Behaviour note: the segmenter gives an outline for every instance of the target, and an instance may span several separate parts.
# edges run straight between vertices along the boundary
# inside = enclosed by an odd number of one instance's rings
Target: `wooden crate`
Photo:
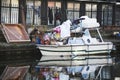
[[[26,31],[23,25],[19,24],[1,24],[2,31],[4,35],[7,42],[10,43],[23,42],[30,42],[30,40],[29,36]]]

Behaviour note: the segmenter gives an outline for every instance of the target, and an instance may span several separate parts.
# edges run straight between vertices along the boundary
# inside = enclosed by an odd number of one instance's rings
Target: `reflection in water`
[[[98,75],[100,69],[98,68],[101,67],[101,63],[102,65],[105,64],[112,64],[112,59],[110,57],[106,56],[98,57],[100,56],[89,56],[89,59],[88,56],[69,56],[65,55],[67,56],[42,56],[40,60],[41,61],[38,61],[37,65],[33,65],[27,66],[27,68],[25,69],[26,66],[6,66],[8,67],[4,68],[4,72],[3,70],[0,78],[3,80],[10,79],[20,80],[18,79],[27,80],[62,80],[77,79],[82,80],[84,78],[94,78],[94,80],[97,75],[95,73],[97,72]],[[88,66],[89,66],[89,69],[83,69]],[[88,77],[91,73],[92,77]],[[110,75],[111,74],[107,75],[110,76]],[[90,65],[93,64],[95,65]],[[98,66],[93,66],[96,65]],[[109,73],[111,72],[106,72]],[[84,76],[86,75],[87,77]],[[95,69],[92,69],[93,68]],[[12,75],[9,75],[10,74]]]
[[[50,65],[63,66],[71,66],[86,65],[90,65],[94,64],[95,65],[112,64],[112,58],[107,56],[108,55],[104,56],[70,56],[64,55],[66,56],[42,56],[39,62],[38,61],[38,65],[45,65],[52,66]]]

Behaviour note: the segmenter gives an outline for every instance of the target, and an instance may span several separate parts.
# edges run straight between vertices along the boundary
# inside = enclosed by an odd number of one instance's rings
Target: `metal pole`
[[[97,27],[97,31],[99,35],[102,42],[103,42],[103,39]]]

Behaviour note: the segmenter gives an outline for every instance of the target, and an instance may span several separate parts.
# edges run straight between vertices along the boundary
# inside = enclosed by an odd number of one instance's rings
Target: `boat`
[[[87,55],[92,56],[104,56],[110,54],[110,53],[113,48],[113,43],[111,42],[105,42],[103,39],[101,34],[100,33],[100,25],[95,18],[90,18],[86,16],[83,16],[78,19],[79,21],[79,23],[74,25],[79,26],[75,28],[70,28],[75,26],[71,26],[72,22],[69,20],[68,20],[61,25],[56,28],[60,27],[61,29],[61,34],[59,34],[63,36],[60,37],[61,41],[56,41],[56,44],[52,44],[48,45],[37,44],[37,48],[38,47],[40,51],[43,56],[49,56],[54,55],[63,56],[67,55],[65,56],[89,56]],[[70,36],[72,35],[69,35],[73,33],[79,33],[79,36],[75,37],[77,36]],[[66,43],[62,42],[65,38],[66,39]],[[79,27],[79,31],[78,29]],[[65,31],[62,31],[63,30]]]

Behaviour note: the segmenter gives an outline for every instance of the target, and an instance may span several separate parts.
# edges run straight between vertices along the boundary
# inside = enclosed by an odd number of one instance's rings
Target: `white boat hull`
[[[49,55],[47,56],[52,55],[61,55],[59,56],[68,55],[89,55],[87,54],[91,55],[90,54],[92,55],[96,54],[101,53],[102,56],[102,53],[110,53],[112,49],[113,45],[112,43],[104,43],[102,44],[101,42],[100,44],[96,44],[82,45],[39,45],[38,47],[42,55],[44,56]]]

